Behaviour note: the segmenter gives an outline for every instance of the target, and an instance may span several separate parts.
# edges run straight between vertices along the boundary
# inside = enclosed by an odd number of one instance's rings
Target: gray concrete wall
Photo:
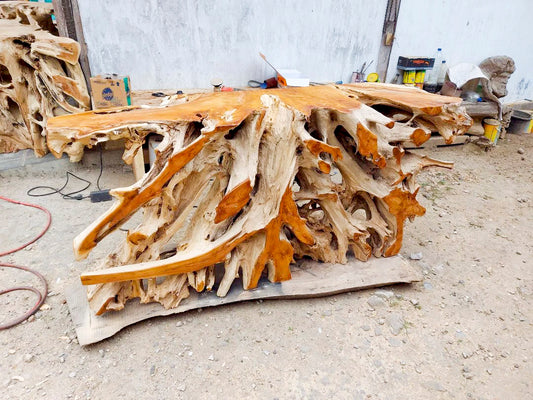
[[[398,20],[394,44],[391,54],[388,72],[388,81],[395,77],[398,55],[426,55],[433,56],[438,47],[442,48],[449,66],[464,62],[478,64],[489,56],[506,55],[514,58],[516,70],[509,80],[508,88],[509,94],[503,101],[512,101],[526,98],[533,99],[533,36],[530,32],[533,12],[533,0],[513,0],[509,1],[499,0],[402,0]]]
[[[96,74],[111,72],[130,75],[133,89],[208,88],[211,77],[220,76],[228,86],[244,86],[249,79],[264,80],[274,73],[257,54],[262,51],[273,64],[280,68],[287,67],[299,69],[313,81],[348,81],[353,71],[366,61],[376,64],[386,4],[386,0],[331,0],[265,0],[259,1],[229,0],[78,0],[92,72]]]

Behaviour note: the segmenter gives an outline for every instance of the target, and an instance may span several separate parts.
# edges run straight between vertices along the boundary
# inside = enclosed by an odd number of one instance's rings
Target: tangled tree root
[[[66,151],[74,161],[80,159],[84,146],[123,137],[128,141],[125,160],[130,161],[148,133],[162,134],[163,140],[157,149],[155,162],[144,178],[130,187],[112,190],[116,203],[74,240],[74,249],[78,259],[84,258],[97,243],[125,222],[142,207],[144,221],[135,229],[129,231],[117,250],[97,270],[81,274],[82,283],[89,286],[90,305],[97,314],[123,308],[128,299],[138,297],[143,302],[159,302],[166,307],[174,307],[193,290],[199,291],[216,289],[219,296],[224,296],[237,276],[241,277],[244,290],[255,288],[264,273],[272,283],[291,279],[290,264],[295,259],[306,257],[330,263],[345,263],[351,254],[360,260],[397,254],[401,248],[405,219],[424,215],[425,209],[417,202],[415,176],[423,167],[436,166],[450,168],[452,164],[409,153],[402,148],[402,142],[411,141],[420,144],[428,139],[432,130],[437,130],[449,141],[469,128],[471,120],[458,105],[458,99],[427,94],[421,90],[391,85],[365,84],[208,94],[187,103],[163,108],[122,108],[55,118],[49,121],[48,138],[51,151],[58,155]],[[221,279],[215,277],[216,264],[223,265],[224,274]]]

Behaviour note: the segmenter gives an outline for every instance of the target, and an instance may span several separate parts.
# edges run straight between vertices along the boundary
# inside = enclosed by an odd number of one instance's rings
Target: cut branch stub
[[[466,118],[456,99],[444,98],[416,90],[391,91],[391,99],[386,98],[387,91],[378,85],[372,94],[373,102],[377,101],[375,91],[386,97],[379,104],[392,104],[404,113],[412,112],[410,122],[395,121],[360,101],[371,96],[359,94],[374,87],[348,85],[206,94],[184,104],[155,109],[133,107],[59,117],[48,121],[49,145],[56,156],[66,151],[72,159],[79,159],[86,144],[123,137],[130,141],[130,148],[138,149],[147,134],[157,132],[165,137],[156,151],[156,159],[149,173],[133,186],[111,191],[117,202],[76,238],[74,242],[76,258],[84,258],[97,243],[124,223],[140,208],[144,209],[141,225],[129,232],[117,252],[110,255],[98,269],[81,275],[82,283],[89,286],[90,307],[97,313],[123,308],[128,299],[138,297],[143,302],[158,301],[166,307],[175,307],[191,291],[216,290],[219,296],[226,295],[236,277],[241,277],[244,290],[255,288],[263,275],[274,283],[290,279],[290,265],[296,258],[307,257],[326,262],[345,263],[350,253],[360,260],[397,254],[401,246],[405,219],[424,214],[425,209],[416,201],[417,187],[414,177],[421,169],[432,165],[450,168],[452,164],[440,162],[404,151],[401,142],[427,139],[427,129],[412,121],[450,121]],[[467,123],[445,127],[444,131],[462,133]],[[225,270],[222,279],[216,280],[215,265]],[[134,152],[130,150],[125,158],[130,159]],[[401,92],[408,94],[402,102]]]

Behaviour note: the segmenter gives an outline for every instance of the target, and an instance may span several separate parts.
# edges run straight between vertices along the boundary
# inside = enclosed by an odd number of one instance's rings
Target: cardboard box
[[[114,107],[121,107],[131,105],[130,82],[128,76],[119,76],[115,74],[109,74],[107,75],[100,75],[92,77],[90,79],[93,107],[95,109]]]

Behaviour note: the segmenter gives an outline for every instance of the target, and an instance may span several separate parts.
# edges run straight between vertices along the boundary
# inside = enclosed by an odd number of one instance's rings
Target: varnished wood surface
[[[363,262],[375,257],[392,256],[400,252],[406,219],[424,214],[425,209],[416,201],[417,187],[414,176],[423,168],[430,166],[450,167],[451,165],[407,152],[401,147],[404,142],[424,143],[435,128],[448,143],[470,126],[470,121],[459,106],[458,100],[428,94],[416,89],[363,84],[200,94],[174,99],[183,103],[159,108],[133,107],[102,110],[54,119],[48,124],[49,142],[57,155],[66,152],[76,160],[83,154],[83,147],[110,140],[126,139],[125,160],[130,160],[147,136],[154,132],[163,136],[151,171],[131,187],[114,190],[115,204],[74,239],[74,248],[77,259],[84,258],[104,238],[124,223],[139,209],[143,209],[143,223],[128,232],[122,247],[103,261],[101,267],[81,275],[82,283],[90,286],[89,297],[92,309],[97,314],[123,309],[130,299],[140,298],[143,303],[158,302],[169,308],[176,307],[194,291],[210,290],[218,284],[217,295],[226,295],[236,277],[241,275],[243,289],[254,289],[265,274],[271,282],[283,282],[291,279],[290,264],[305,257],[332,263],[345,263],[350,253]],[[218,283],[212,270],[217,263],[223,263],[226,272]],[[172,239],[175,253],[161,258],[161,250]],[[334,182],[333,173],[339,173],[340,183]]]
[[[283,102],[307,115],[315,108],[330,108],[345,112],[358,108],[361,103],[355,96],[351,97],[329,85],[298,88],[272,89],[205,93],[198,98],[187,103],[161,108],[142,108],[137,106],[80,113],[73,116],[59,116],[48,121],[49,130],[68,128],[77,130],[79,138],[96,130],[110,129],[126,124],[132,124],[149,121],[165,122],[182,120],[193,121],[200,121],[205,118],[215,121],[217,125],[226,129],[238,125],[250,112],[261,107],[260,99],[262,95],[270,95],[279,96]],[[406,106],[420,108],[432,115],[439,112],[444,104],[459,104],[462,99],[431,94],[417,89],[398,85],[368,84],[349,84],[340,86],[351,87],[371,96],[391,99]],[[236,112],[230,113],[235,108]],[[122,110],[128,112],[118,112]]]
[[[343,85],[352,88],[358,92],[377,100],[382,99],[386,99],[399,105],[403,105],[412,109],[418,109],[429,115],[436,115],[441,112],[444,105],[453,104],[460,104],[463,100],[457,97],[443,96],[430,93],[417,88],[400,85],[377,83],[355,83]]]

